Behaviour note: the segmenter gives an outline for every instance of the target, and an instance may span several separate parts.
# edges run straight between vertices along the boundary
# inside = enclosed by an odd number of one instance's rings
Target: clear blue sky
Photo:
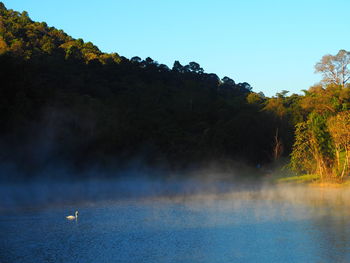
[[[350,23],[349,16],[350,0],[219,0],[101,0],[97,1],[77,0],[44,1],[40,0],[4,0],[5,7],[21,11],[26,10],[34,21],[45,21],[49,25],[63,30],[75,38],[81,38],[85,41],[90,41],[97,45],[103,52],[116,52],[128,58],[138,55],[142,58],[149,56],[160,63],[164,63],[171,67],[174,61],[178,60],[183,64],[193,61],[197,62],[209,73],[216,73],[220,77],[229,76],[237,82],[245,81],[251,84],[256,92],[261,91],[270,96],[282,90],[288,90],[292,93],[299,93],[320,80],[321,76],[314,74],[314,65],[324,54],[335,54],[340,49],[350,50]]]

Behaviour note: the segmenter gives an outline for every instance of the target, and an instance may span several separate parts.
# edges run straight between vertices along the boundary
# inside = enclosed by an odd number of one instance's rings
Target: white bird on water
[[[72,215],[66,216],[66,219],[71,220],[75,220],[73,219],[77,220],[78,218],[78,211],[75,211],[75,216]]]

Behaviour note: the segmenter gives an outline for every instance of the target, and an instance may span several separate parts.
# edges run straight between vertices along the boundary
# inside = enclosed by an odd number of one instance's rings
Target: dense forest
[[[53,165],[67,165],[74,169],[84,169],[93,165],[117,168],[136,160],[146,165],[176,169],[202,165],[211,162],[239,162],[254,167],[268,165],[282,158],[291,158],[290,168],[301,173],[318,173],[327,178],[343,178],[348,175],[350,140],[350,114],[349,69],[350,53],[342,49],[336,56],[326,55],[316,66],[316,70],[325,76],[320,83],[304,91],[304,95],[287,95],[289,91],[283,91],[270,98],[255,92],[247,82],[237,83],[229,77],[219,78],[216,74],[208,73],[195,61],[183,66],[176,60],[171,68],[150,58],[135,57],[128,59],[116,53],[103,53],[92,43],[68,36],[65,32],[48,26],[45,22],[33,22],[25,11],[21,13],[8,9],[0,1],[0,75],[1,79],[0,94],[0,162],[3,167],[12,165],[27,175]]]

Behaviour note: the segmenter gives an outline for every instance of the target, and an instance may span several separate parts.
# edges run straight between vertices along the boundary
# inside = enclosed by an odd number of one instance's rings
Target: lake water
[[[84,263],[93,262],[177,262],[181,263],[198,262],[218,263],[229,262],[350,262],[350,217],[349,192],[341,189],[324,189],[297,187],[269,187],[264,188],[227,191],[223,193],[208,193],[198,192],[194,194],[127,198],[111,198],[104,200],[75,201],[74,205],[66,202],[50,202],[33,207],[19,206],[14,209],[0,209],[0,263],[25,262],[80,262]],[[78,221],[67,221],[65,215],[73,214],[76,209],[80,210]]]

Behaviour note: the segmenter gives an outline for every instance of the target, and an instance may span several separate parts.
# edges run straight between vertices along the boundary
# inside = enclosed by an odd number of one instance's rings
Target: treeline
[[[254,166],[269,164],[283,157],[289,157],[292,151],[295,127],[297,127],[297,139],[295,143],[292,160],[298,164],[297,151],[301,126],[306,124],[314,112],[318,113],[324,98],[323,93],[327,93],[330,101],[339,100],[335,113],[345,110],[349,99],[344,95],[347,91],[346,85],[325,85],[310,89],[304,96],[293,94],[287,97],[288,91],[283,91],[268,99],[261,93],[255,93],[247,82],[237,83],[229,77],[220,78],[215,74],[205,72],[197,62],[182,65],[176,60],[172,68],[148,58],[142,59],[136,56],[128,59],[116,53],[107,54],[102,52],[90,42],[72,38],[62,31],[43,23],[33,22],[25,11],[21,13],[8,9],[0,2],[0,148],[0,164],[12,164],[28,174],[48,166],[63,163],[77,169],[98,165],[119,167],[135,159],[148,165],[182,168],[214,162],[237,161]],[[343,147],[338,145],[339,161],[343,166]],[[299,170],[310,172],[305,166],[295,165]]]
[[[26,12],[19,13],[5,8],[3,3],[0,7],[0,47],[1,85],[0,108],[1,163],[15,162],[18,166],[34,170],[54,162],[68,162],[74,166],[82,166],[94,164],[121,164],[134,159],[140,160],[148,164],[165,165],[172,167],[181,167],[210,161],[237,160],[253,165],[266,163],[272,161],[275,136],[278,130],[278,139],[287,142],[291,140],[290,124],[282,117],[263,109],[268,99],[262,94],[253,93],[249,83],[237,83],[228,77],[219,80],[218,75],[205,73],[198,63],[192,62],[187,65],[182,65],[176,60],[172,69],[149,58],[143,59],[135,57],[129,60],[115,53],[109,54],[103,53],[92,43],[70,37],[62,31],[31,20]]]
[[[291,157],[291,166],[296,172],[303,173],[316,174],[320,176],[322,180],[342,181],[350,175],[349,162],[350,157],[349,153],[350,147],[350,87],[349,83],[350,77],[350,52],[341,49],[336,55],[325,55],[315,66],[316,71],[322,73],[323,77],[321,83],[310,88],[305,94],[300,102],[303,108],[307,109],[309,113],[304,121],[300,122],[296,125],[295,141]]]

